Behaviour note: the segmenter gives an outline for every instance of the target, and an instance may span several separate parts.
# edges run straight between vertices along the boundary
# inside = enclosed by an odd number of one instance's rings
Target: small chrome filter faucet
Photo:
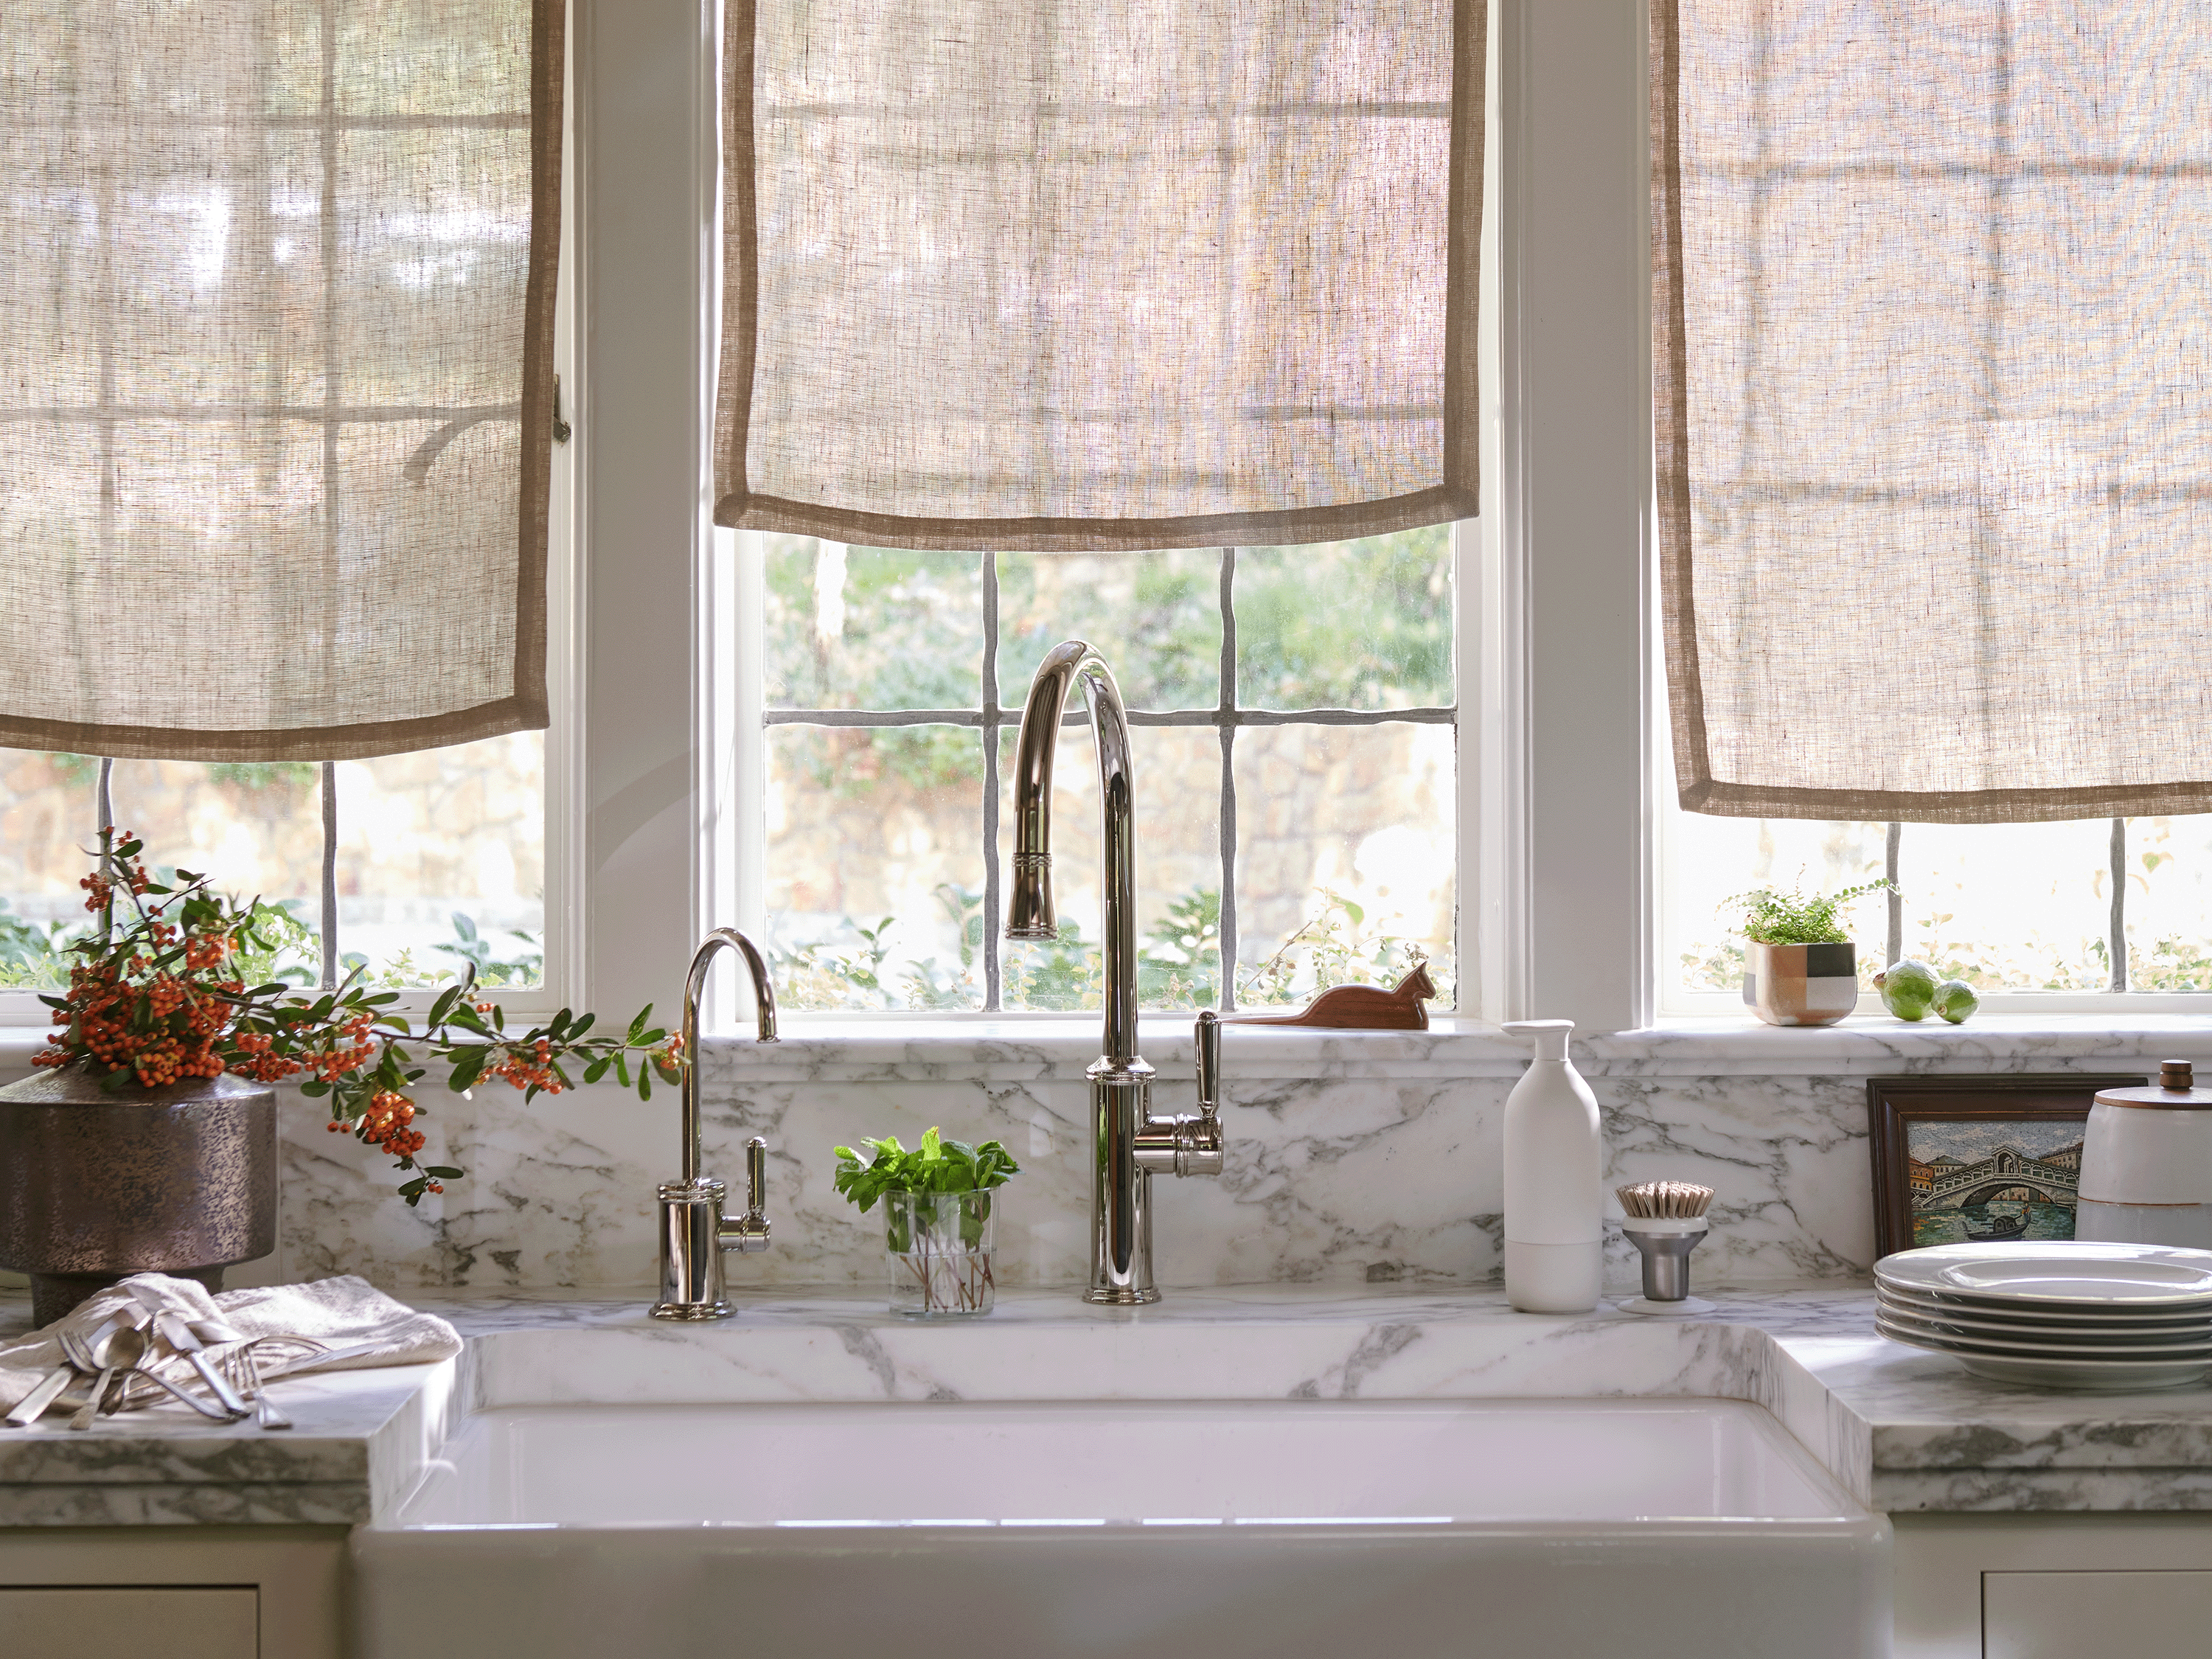
[[[770,1223],[763,1212],[766,1142],[756,1136],[747,1145],[747,1211],[742,1218],[725,1215],[726,1183],[701,1175],[702,1137],[699,1098],[698,1002],[714,956],[725,948],[737,952],[750,971],[756,999],[760,1042],[777,1041],[774,992],[765,962],[752,941],[733,927],[710,931],[690,962],[683,999],[682,1180],[659,1185],[659,1299],[649,1310],[653,1318],[694,1321],[728,1317],[733,1310],[726,1298],[724,1252],[764,1250],[770,1243]]]
[[[1050,874],[1050,818],[1053,768],[1063,706],[1073,684],[1080,684],[1090,714],[1101,781],[1104,965],[1103,1054],[1089,1069],[1093,1130],[1091,1275],[1083,1299],[1096,1304],[1138,1306],[1159,1299],[1152,1265],[1151,1175],[1218,1176],[1223,1166],[1223,1141],[1218,1118],[1218,1022],[1212,1010],[1199,1015],[1196,1033],[1199,1110],[1195,1115],[1153,1116],[1149,1101],[1153,1069],[1138,1054],[1135,838],[1129,728],[1111,668],[1092,647],[1079,639],[1053,647],[1036,670],[1021,722],[1015,763],[1016,851],[1006,936],[1009,940],[1051,940],[1058,935]]]

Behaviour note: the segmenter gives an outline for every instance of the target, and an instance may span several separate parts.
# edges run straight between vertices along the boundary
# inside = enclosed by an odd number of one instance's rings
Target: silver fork
[[[221,1319],[191,1321],[191,1332],[208,1344],[220,1347],[236,1343],[222,1355],[222,1365],[237,1379],[241,1391],[253,1406],[258,1426],[264,1431],[287,1430],[293,1426],[291,1420],[269,1399],[253,1350],[255,1344]]]

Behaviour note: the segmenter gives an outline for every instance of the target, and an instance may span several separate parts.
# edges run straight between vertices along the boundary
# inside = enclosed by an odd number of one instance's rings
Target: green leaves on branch
[[[894,1135],[860,1142],[865,1152],[843,1145],[832,1149],[840,1161],[833,1176],[835,1188],[866,1214],[885,1193],[956,1193],[994,1188],[1019,1171],[1019,1166],[1000,1142],[992,1139],[979,1146],[941,1139],[938,1127],[927,1130],[919,1147],[908,1152]]]
[[[1899,890],[1886,880],[1865,884],[1832,895],[1809,896],[1795,889],[1786,893],[1771,888],[1759,888],[1722,901],[1723,908],[1742,908],[1741,932],[1750,941],[1772,945],[1847,942],[1850,937],[1838,918],[1839,910],[1851,902],[1873,892]]]

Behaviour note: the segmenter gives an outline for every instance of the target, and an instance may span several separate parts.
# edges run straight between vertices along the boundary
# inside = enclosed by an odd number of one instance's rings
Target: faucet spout
[[[683,1046],[682,1099],[683,1180],[688,1182],[699,1179],[701,1163],[701,1121],[698,1092],[698,1006],[714,956],[722,950],[734,951],[744,962],[750,976],[757,1015],[757,1040],[763,1043],[778,1041],[774,988],[763,955],[749,938],[733,927],[711,929],[697,949],[688,970],[682,1004],[680,1029]]]
[[[1058,936],[1051,878],[1051,796],[1055,754],[1063,708],[1072,686],[1080,684],[1090,716],[1101,786],[1103,925],[1104,935],[1104,1054],[1112,1060],[1135,1060],[1137,1038],[1136,868],[1133,773],[1128,724],[1118,686],[1105,658],[1083,640],[1058,644],[1042,659],[1025,704],[1014,759],[1015,852],[1006,937],[1011,940],[1051,940]]]
[[[659,1186],[660,1297],[649,1310],[655,1318],[688,1321],[727,1317],[732,1310],[725,1297],[724,1252],[764,1250],[769,1243],[770,1224],[763,1211],[766,1142],[754,1136],[747,1146],[748,1186],[746,1212],[738,1218],[725,1215],[726,1183],[701,1175],[702,1135],[699,1091],[698,1004],[713,958],[722,950],[734,951],[746,964],[754,988],[760,1042],[777,1041],[774,990],[764,959],[750,939],[732,927],[711,930],[694,956],[686,977],[681,1014],[681,1091],[682,1180]]]

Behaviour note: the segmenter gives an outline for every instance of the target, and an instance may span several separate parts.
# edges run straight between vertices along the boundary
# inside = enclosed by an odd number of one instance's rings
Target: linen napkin
[[[67,1327],[88,1337],[113,1313],[145,1305],[132,1287],[143,1287],[161,1308],[173,1309],[189,1320],[221,1318],[257,1346],[263,1376],[434,1363],[459,1354],[462,1340],[448,1322],[408,1308],[356,1276],[341,1276],[301,1285],[240,1289],[211,1295],[197,1281],[143,1273],[95,1294],[60,1320],[0,1348],[0,1411],[21,1401],[50,1370],[66,1362],[58,1332]],[[198,1382],[185,1362],[167,1357],[155,1367],[173,1381]],[[152,1384],[134,1387],[131,1402],[161,1395]],[[325,1359],[321,1349],[346,1351],[341,1358]],[[239,1345],[210,1346],[211,1356]]]

